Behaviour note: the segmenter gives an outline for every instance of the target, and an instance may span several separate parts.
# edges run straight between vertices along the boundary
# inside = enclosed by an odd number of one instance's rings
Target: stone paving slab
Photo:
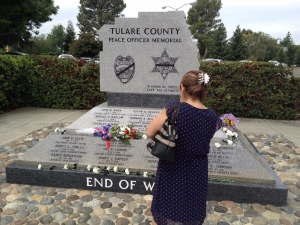
[[[27,224],[31,225],[38,224],[52,224],[50,225],[62,224],[66,225],[73,224],[102,224],[107,225],[120,224],[139,224],[144,225],[149,224],[152,220],[151,207],[152,195],[145,195],[109,192],[103,192],[95,190],[85,190],[36,186],[5,183],[5,167],[11,163],[20,155],[59,126],[65,126],[68,124],[54,124],[29,133],[27,136],[20,138],[0,147],[0,224]],[[288,188],[289,192],[288,197],[287,204],[282,206],[265,205],[254,203],[250,204],[242,203],[236,203],[225,199],[221,201],[207,201],[207,217],[204,224],[207,225],[250,224],[265,225],[269,224],[274,225],[300,225],[300,148],[282,135],[277,134],[247,133],[248,137],[284,183]]]

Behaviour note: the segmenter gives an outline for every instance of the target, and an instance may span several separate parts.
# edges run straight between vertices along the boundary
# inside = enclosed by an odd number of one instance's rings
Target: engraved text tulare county
[[[109,42],[120,43],[151,43],[182,43],[182,39],[175,36],[179,35],[180,29],[181,28],[110,28],[109,31],[111,35],[108,39]],[[127,37],[124,37],[120,35],[126,35]],[[163,37],[157,37],[161,35],[163,35]],[[133,37],[128,37],[129,34]],[[166,35],[170,35],[171,36],[166,36]]]

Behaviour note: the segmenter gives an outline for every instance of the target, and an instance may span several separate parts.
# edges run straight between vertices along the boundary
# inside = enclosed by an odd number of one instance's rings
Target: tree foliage
[[[68,24],[66,28],[65,36],[63,49],[65,53],[68,52],[70,47],[69,46],[76,38],[76,34],[73,24],[71,20],[70,21],[69,19]]]
[[[291,34],[292,33],[288,32],[285,38],[283,38],[280,42],[281,45],[285,47],[286,53],[287,64],[290,65],[294,64],[295,60],[296,52],[296,45],[295,47],[294,42],[291,36]]]
[[[249,29],[247,30],[243,29],[242,31],[245,44],[247,46],[248,54],[248,58],[260,61],[267,61],[273,59],[276,54],[277,46],[277,40],[271,37],[267,34],[263,32],[253,32],[253,31]]]
[[[283,48],[281,47],[279,47],[277,51],[276,58],[276,60],[282,63],[287,63],[287,57],[285,52]]]
[[[89,33],[81,33],[83,34],[79,34],[79,39],[74,41],[70,45],[69,53],[77,57],[81,57],[83,56],[90,57],[94,57],[99,54],[100,46],[100,45],[99,41],[96,41],[93,34]]]
[[[122,16],[121,13],[126,7],[126,5],[123,0],[109,0],[111,1],[103,0],[80,0],[79,12],[77,16],[78,23],[77,24],[80,30],[80,33],[91,33],[97,36],[97,31],[105,24],[113,23],[116,17]]]
[[[285,47],[287,47],[291,45],[294,45],[293,38],[292,40],[291,34],[292,33],[288,32],[285,38],[283,38],[280,42],[281,45]]]
[[[295,61],[296,64],[299,68],[300,64],[300,47],[299,45],[296,52]]]
[[[238,25],[233,35],[230,39],[229,43],[230,49],[230,59],[233,60],[242,60],[247,58],[247,48],[245,42],[243,38],[243,35],[239,25]]]
[[[56,15],[59,8],[58,6],[54,6],[54,0],[40,0],[36,1],[32,0],[17,0],[9,1],[1,1],[0,14],[0,46],[9,45],[13,45],[17,43],[19,48],[22,48],[31,44],[32,44],[30,39],[32,35],[31,32],[37,33],[36,29],[40,28],[42,24],[53,19],[49,16]]]
[[[65,32],[64,27],[60,24],[53,26],[53,27],[48,37],[50,40],[51,46],[54,52],[58,53],[62,53],[62,50],[64,45],[65,35],[66,35]]]
[[[189,28],[194,38],[198,40],[198,46],[200,54],[200,58],[202,56],[205,58],[208,52],[208,47],[212,44],[213,40],[213,34],[218,25],[222,21],[219,19],[215,19],[220,16],[219,11],[222,6],[221,0],[197,0],[193,5],[188,12],[187,22],[190,26]]]
[[[221,59],[225,59],[228,57],[227,32],[225,27],[223,23],[221,23],[218,27],[215,32],[214,32],[212,45],[209,51],[209,56],[213,58]]]
[[[51,49],[51,42],[50,38],[46,38],[48,37],[44,34],[39,35],[35,36],[32,39],[33,43],[32,47],[26,49],[26,52],[30,54],[41,54],[46,53],[53,52],[53,49]]]

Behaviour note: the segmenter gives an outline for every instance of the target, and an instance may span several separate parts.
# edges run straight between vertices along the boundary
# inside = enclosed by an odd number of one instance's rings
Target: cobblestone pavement
[[[152,195],[146,195],[119,193],[72,189],[34,186],[27,185],[11,184],[5,182],[5,166],[11,163],[18,157],[40,140],[44,138],[57,127],[61,127],[69,124],[55,124],[30,133],[26,137],[18,139],[1,147],[0,149],[0,225],[12,224],[17,225],[26,224],[30,225],[41,224],[52,224],[50,225],[62,224],[66,225],[85,224],[121,225],[134,224],[147,225],[152,221],[151,209]],[[289,190],[287,205],[279,207],[268,205],[237,203],[225,200],[220,202],[212,201],[207,201],[207,217],[204,224],[209,225],[247,224],[264,225],[270,224],[273,225],[300,225],[300,148],[296,146],[282,135],[257,134],[249,133],[247,135],[285,184]]]

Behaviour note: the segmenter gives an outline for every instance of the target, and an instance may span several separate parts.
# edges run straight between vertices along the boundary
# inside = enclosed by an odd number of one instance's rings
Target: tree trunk
[[[205,59],[208,52],[208,45],[207,47],[206,45],[204,54],[203,58]]]

